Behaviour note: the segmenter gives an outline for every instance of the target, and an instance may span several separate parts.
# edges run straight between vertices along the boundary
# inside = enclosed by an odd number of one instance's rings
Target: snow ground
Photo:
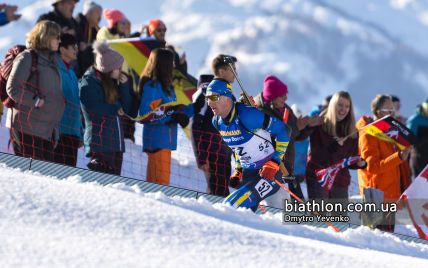
[[[80,183],[77,176],[62,181],[28,172],[23,172],[0,165],[0,266],[5,267],[160,267],[174,267],[178,264],[184,267],[244,267],[311,267],[315,266],[344,267],[428,267],[428,245],[404,242],[391,235],[362,228],[348,230],[342,233],[335,233],[329,229],[290,225],[282,225],[280,214],[253,215],[250,211],[238,210],[219,204],[213,205],[202,199],[169,198],[160,193],[141,194],[138,189],[121,185],[101,186],[94,183]]]

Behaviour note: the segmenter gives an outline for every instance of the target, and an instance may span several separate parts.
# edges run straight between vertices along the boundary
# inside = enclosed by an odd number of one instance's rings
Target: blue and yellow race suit
[[[280,164],[289,142],[289,137],[284,123],[278,119],[267,115],[256,108],[240,104],[235,104],[227,118],[213,117],[213,125],[218,129],[225,143],[234,151],[235,157],[235,168],[242,168],[243,172],[243,178],[239,189],[226,198],[225,202],[229,203],[236,207],[247,207],[256,210],[258,205],[262,200],[278,191],[279,187],[274,181],[270,181],[259,176],[259,171],[267,161],[272,160]],[[282,176],[279,172],[278,177]],[[272,138],[275,139],[274,143]]]

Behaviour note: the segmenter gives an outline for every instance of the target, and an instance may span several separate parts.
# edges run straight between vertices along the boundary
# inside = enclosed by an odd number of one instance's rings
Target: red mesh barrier
[[[118,116],[87,113],[87,117],[92,120],[92,135],[91,150],[93,158],[99,156],[102,163],[92,163],[91,158],[86,153],[83,145],[83,132],[80,128],[75,116],[80,113],[79,105],[68,102],[66,111],[63,115],[58,143],[54,144],[55,135],[44,131],[42,138],[37,127],[49,129],[48,125],[53,125],[45,120],[55,113],[50,111],[59,109],[56,104],[46,101],[44,107],[36,108],[34,104],[37,98],[29,99],[27,94],[20,94],[21,98],[27,98],[16,100],[15,109],[5,109],[0,128],[0,151],[47,161],[55,162],[87,169],[89,164],[92,170],[94,165],[101,168],[106,168],[106,172],[115,173],[108,168],[119,169],[122,176],[143,180],[147,180],[148,154],[142,150],[143,139],[142,134],[144,125],[135,122],[134,142],[127,138],[122,145],[121,141],[126,133],[125,120]],[[172,151],[170,163],[170,185],[225,196],[229,193],[227,185],[230,172],[231,153],[223,144],[219,135],[203,131],[193,131],[197,141],[193,146],[190,138],[178,124],[177,149]],[[147,133],[149,141],[161,137],[173,138],[169,130],[156,130],[151,133]],[[169,162],[160,157],[155,164],[156,167],[163,167]],[[207,165],[207,175],[198,167],[198,163]],[[123,160],[122,162],[120,151],[124,149]],[[16,142],[9,142],[11,134]],[[15,117],[11,129],[11,116]],[[198,161],[193,150],[198,151]],[[82,113],[81,122],[85,121]],[[169,131],[163,134],[162,131]]]

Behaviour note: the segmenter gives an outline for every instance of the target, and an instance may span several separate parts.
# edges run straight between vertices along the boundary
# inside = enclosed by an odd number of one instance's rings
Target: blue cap
[[[207,94],[211,92],[211,94],[213,93],[228,97],[232,99],[233,100],[235,99],[232,92],[232,85],[229,83],[223,80],[217,79],[215,79],[211,81],[207,88],[206,94],[207,92]]]

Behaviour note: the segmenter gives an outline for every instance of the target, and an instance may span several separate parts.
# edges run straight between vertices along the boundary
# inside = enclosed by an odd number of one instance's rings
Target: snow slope
[[[170,198],[160,194],[139,194],[138,189],[117,185],[103,187],[95,184],[81,184],[76,176],[62,181],[32,173],[17,171],[0,164],[0,265],[4,267],[175,267],[179,265],[183,267],[303,267],[344,267],[428,267],[428,246],[400,241],[391,235],[360,228],[337,234],[328,229],[282,225],[279,215],[257,216],[248,211],[238,211],[220,204],[212,205],[206,201],[180,198]]]
[[[416,104],[428,97],[428,49],[428,39],[426,38],[428,2],[411,0],[351,0],[347,1],[295,0],[267,0],[263,1],[245,0],[187,0],[145,1],[129,0],[118,5],[118,1],[102,0],[102,5],[107,8],[120,8],[133,22],[133,30],[137,30],[151,18],[160,16],[168,25],[167,40],[186,51],[190,73],[194,75],[209,71],[210,61],[217,53],[229,53],[239,56],[239,73],[244,85],[253,95],[261,89],[264,75],[271,72],[279,76],[287,82],[290,88],[289,103],[297,103],[305,113],[326,95],[340,89],[348,89],[352,94],[356,107],[357,114],[369,113],[369,103],[376,93],[394,93],[402,98],[404,115],[410,116]],[[0,28],[0,55],[4,54],[6,49],[14,44],[25,42],[25,35],[32,26],[39,15],[51,9],[50,0],[12,0],[7,2],[17,4],[23,16],[20,20]],[[202,173],[196,168],[190,145],[181,132],[179,148],[173,155],[173,185],[202,191],[207,187]],[[141,128],[136,135],[137,146],[128,143],[122,175],[145,179],[146,157],[141,151]],[[7,152],[7,129],[0,128],[0,149]],[[349,194],[358,194],[358,186],[354,175]],[[84,168],[87,161],[81,152],[78,165]],[[83,0],[76,7],[75,14],[81,11]],[[3,116],[2,125],[6,122]],[[100,24],[105,25],[104,19]]]

